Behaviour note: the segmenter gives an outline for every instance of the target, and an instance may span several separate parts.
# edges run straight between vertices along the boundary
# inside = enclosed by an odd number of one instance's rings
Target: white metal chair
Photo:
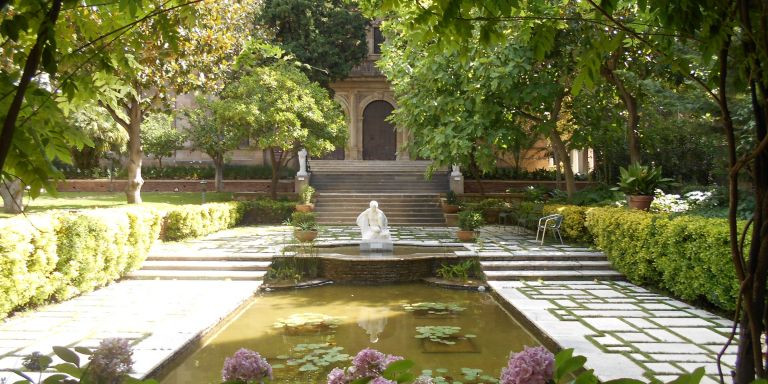
[[[563,240],[560,231],[561,223],[562,225],[563,215],[557,214],[552,215],[544,216],[539,219],[537,228],[536,241],[540,240],[539,239],[539,234],[541,234],[541,244],[543,245],[546,232],[548,229],[553,232],[553,237],[556,234],[560,241],[563,245]]]

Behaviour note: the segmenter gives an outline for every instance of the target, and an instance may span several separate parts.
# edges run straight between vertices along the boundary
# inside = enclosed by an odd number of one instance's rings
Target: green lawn
[[[125,194],[121,192],[60,192],[56,198],[48,194],[44,194],[34,200],[29,200],[25,197],[24,202],[27,206],[26,212],[31,213],[54,209],[80,209],[113,207],[127,205]],[[142,192],[143,206],[166,208],[176,205],[189,204],[201,204],[201,192]],[[232,192],[206,192],[206,202],[232,201]],[[0,213],[0,218],[12,217],[12,215]]]

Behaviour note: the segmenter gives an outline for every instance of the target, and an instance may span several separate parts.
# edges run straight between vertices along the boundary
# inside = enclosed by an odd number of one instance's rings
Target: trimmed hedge
[[[158,212],[139,208],[94,210],[74,213],[62,211],[46,214],[0,220],[0,233],[4,234],[0,240],[0,318],[17,309],[44,303],[51,300],[63,300],[108,284],[141,265],[154,241],[158,237],[162,215]]]
[[[738,296],[738,285],[730,255],[728,220],[687,216],[671,216],[617,208],[594,208],[587,211],[585,225],[596,246],[604,251],[615,267],[633,283],[660,288],[686,300],[705,300],[722,309],[733,310]]]
[[[542,215],[559,214],[563,215],[563,221],[561,227],[561,233],[564,239],[578,243],[592,243],[593,239],[591,233],[585,228],[586,217],[586,213],[593,208],[580,206],[568,205],[555,205],[549,204],[543,206]]]
[[[168,241],[177,241],[185,238],[201,236],[235,226],[242,219],[246,206],[243,202],[227,202],[225,203],[214,203],[202,205],[185,205],[171,210],[166,213],[164,220],[163,234],[162,239]]]
[[[241,223],[247,225],[262,224],[281,224],[289,220],[295,209],[296,201],[292,200],[283,200],[258,199],[241,202],[244,206],[244,216]]]
[[[64,300],[108,284],[141,266],[154,242],[159,238],[166,240],[178,240],[188,237],[200,236],[231,227],[239,223],[246,209],[252,206],[252,202],[229,202],[201,205],[186,205],[164,212],[138,206],[132,207],[78,211],[53,211],[49,213],[0,220],[0,319],[17,310],[53,301]],[[164,232],[161,238],[161,226]]]

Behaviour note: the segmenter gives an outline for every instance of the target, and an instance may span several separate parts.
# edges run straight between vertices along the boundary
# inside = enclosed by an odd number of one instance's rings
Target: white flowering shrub
[[[650,208],[652,212],[677,213],[685,212],[697,206],[711,204],[718,204],[712,199],[713,193],[710,191],[691,191],[682,196],[675,194],[665,194],[661,189],[655,189],[655,197]]]

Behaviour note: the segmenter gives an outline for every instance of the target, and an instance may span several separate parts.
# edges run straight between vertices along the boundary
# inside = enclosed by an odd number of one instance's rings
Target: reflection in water
[[[521,351],[525,345],[540,345],[486,293],[451,290],[416,284],[382,286],[329,286],[300,290],[266,293],[255,298],[237,318],[228,324],[205,345],[177,363],[162,380],[162,384],[220,383],[223,360],[242,347],[257,351],[275,367],[273,384],[326,383],[326,377],[331,368],[350,366],[350,357],[365,348],[374,348],[384,353],[403,356],[415,362],[414,374],[428,369],[442,376],[453,377],[449,382],[476,383],[461,376],[462,367],[482,370],[486,374],[497,378],[511,351]],[[449,345],[416,338],[416,328],[427,326],[459,327],[462,335],[471,334],[475,336],[469,340],[456,340],[455,344]],[[417,303],[441,303],[464,307],[461,312],[443,314],[424,311],[406,311],[403,306]],[[308,327],[275,327],[276,322],[289,319],[291,324],[308,323]],[[310,313],[316,315],[290,316]]]
[[[388,319],[381,314],[387,310],[379,307],[364,307],[359,311],[357,324],[366,331],[369,336],[369,340],[372,344],[378,342],[380,333],[383,332]]]

